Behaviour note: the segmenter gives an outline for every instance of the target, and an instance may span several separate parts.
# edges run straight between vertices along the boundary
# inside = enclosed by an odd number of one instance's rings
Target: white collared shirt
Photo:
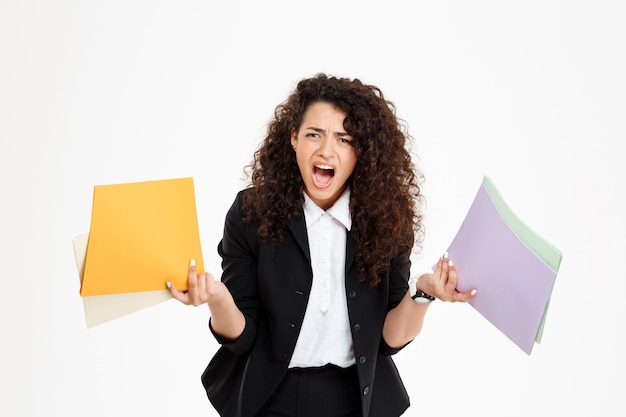
[[[308,237],[313,275],[311,291],[300,334],[289,367],[308,367],[323,366],[329,363],[342,367],[348,367],[355,363],[347,306],[345,283],[346,241],[347,232],[351,226],[351,219],[349,210],[350,192],[348,187],[334,205],[326,211],[322,210],[305,194],[304,211]]]

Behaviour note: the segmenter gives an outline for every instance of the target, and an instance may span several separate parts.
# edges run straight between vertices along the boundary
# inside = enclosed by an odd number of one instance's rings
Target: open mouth
[[[331,166],[322,164],[318,164],[313,167],[313,176],[312,176],[315,186],[320,188],[324,188],[330,185],[334,176],[335,172],[334,168]]]

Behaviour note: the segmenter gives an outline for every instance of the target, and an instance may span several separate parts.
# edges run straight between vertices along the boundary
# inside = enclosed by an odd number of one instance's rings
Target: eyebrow
[[[308,127],[305,129],[316,131],[314,132],[320,133],[324,133],[325,131],[325,129],[314,127]],[[339,132],[332,132],[335,134],[339,136],[351,136],[349,133],[345,132],[341,132],[337,131]]]

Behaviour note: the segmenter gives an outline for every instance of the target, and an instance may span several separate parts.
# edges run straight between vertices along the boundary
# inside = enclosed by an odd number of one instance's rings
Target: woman
[[[225,219],[224,235],[217,249],[222,259],[222,281],[215,281],[210,273],[198,273],[192,261],[188,271],[188,291],[182,292],[167,283],[173,297],[188,305],[208,304],[211,316],[209,327],[221,346],[201,378],[213,405],[222,416],[260,417],[277,416],[399,416],[409,407],[409,399],[391,357],[419,334],[430,301],[436,298],[446,301],[468,301],[474,294],[456,291],[456,269],[444,255],[434,273],[420,275],[413,290],[409,288],[410,256],[415,245],[419,246],[423,229],[420,209],[421,195],[417,175],[407,147],[410,136],[395,115],[395,109],[378,88],[355,80],[319,75],[299,82],[294,92],[276,110],[266,136],[249,167],[250,187],[238,194]]]

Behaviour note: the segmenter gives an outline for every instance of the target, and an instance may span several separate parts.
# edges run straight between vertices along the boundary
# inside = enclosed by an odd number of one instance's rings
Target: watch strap
[[[432,296],[420,290],[417,290],[415,294],[411,297],[416,303],[421,304],[428,304],[435,300],[435,297]]]

